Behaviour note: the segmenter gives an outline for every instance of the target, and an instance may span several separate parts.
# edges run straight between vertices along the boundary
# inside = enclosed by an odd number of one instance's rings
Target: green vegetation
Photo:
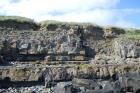
[[[82,23],[72,22],[64,22],[53,20],[48,20],[40,22],[42,25],[48,25],[52,24],[55,25],[53,24],[58,25],[68,25],[66,26],[73,25],[77,25]]]
[[[0,16],[0,21],[7,21],[12,20],[18,22],[25,23],[26,22],[31,23],[35,23],[33,20],[25,17],[13,16]]]
[[[48,20],[40,22],[39,24],[37,23],[33,20],[29,18],[17,16],[0,16],[0,31],[8,30],[11,31],[11,29],[15,31],[25,30],[30,31],[37,30],[41,29],[50,31],[54,31],[59,28],[62,28],[67,30],[70,29],[71,26],[80,26],[82,25],[86,27],[87,31],[91,31],[94,29],[92,28],[97,29],[103,29],[104,27],[99,26],[95,24],[90,23],[86,23],[72,22],[64,22],[52,20]],[[114,30],[119,34],[123,34],[130,39],[136,39],[136,40],[140,39],[140,30],[136,29],[125,29],[125,31],[122,30],[124,30],[123,28],[108,26],[110,27],[106,27]]]
[[[89,64],[81,64],[77,66],[80,68],[84,68],[93,67]]]
[[[9,30],[37,30],[38,26],[39,27],[37,23],[35,22],[34,21],[34,20],[28,18],[16,16],[0,16],[0,29],[1,31],[6,30],[6,31]]]
[[[46,21],[42,21],[42,22],[40,22],[41,27],[43,27],[43,28],[47,28],[47,30],[51,31],[51,30],[56,30],[57,28],[62,28],[67,30],[70,29],[70,27],[73,27],[73,26],[81,26],[81,25],[83,26],[83,25],[87,27],[87,26],[91,28],[92,27],[93,28],[93,26],[96,26],[97,27],[97,25],[96,24],[91,24],[91,23],[79,23],[79,22],[61,22],[61,21],[55,21],[55,20],[46,20]],[[90,26],[92,26],[90,27]],[[99,27],[99,26],[98,27]]]
[[[129,39],[140,40],[140,35],[127,35],[127,36]]]
[[[43,21],[39,23],[43,26],[52,25],[60,25],[64,26],[62,25],[69,26],[82,25],[87,25],[94,26],[92,25],[97,26],[98,26],[98,25],[90,23],[86,23],[85,21],[85,23],[79,22],[65,22],[53,20],[45,20],[47,21]]]
[[[45,28],[50,31],[53,31],[57,29],[57,28],[61,28],[68,29],[71,27],[69,26],[74,26],[79,24],[80,23],[70,22],[63,22],[52,20],[45,20],[47,21],[40,22],[41,27]]]
[[[136,29],[129,29],[125,30],[125,34],[127,38],[128,37],[130,39],[136,40],[140,40],[140,30]]]

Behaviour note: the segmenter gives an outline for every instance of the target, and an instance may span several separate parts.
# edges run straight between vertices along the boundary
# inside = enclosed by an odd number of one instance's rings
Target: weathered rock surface
[[[72,83],[70,82],[62,82],[58,83],[54,90],[54,92],[61,93],[72,93]]]
[[[139,51],[139,46],[138,46],[140,42],[138,41],[136,41],[132,40],[134,41],[130,40],[125,39],[127,38],[123,38],[121,39],[120,37],[119,39],[115,39],[114,42],[114,47],[115,53],[116,55],[121,57],[124,58],[134,58],[139,57],[139,52],[138,49]]]
[[[113,93],[124,93],[123,91],[139,93],[138,89],[140,89],[139,75],[140,71],[140,40],[130,40],[120,35],[124,33],[124,29],[112,27],[108,27],[104,28],[94,25],[88,24],[81,24],[77,25],[75,24],[71,25],[59,24],[60,25],[52,24],[40,24],[40,31],[24,31],[29,29],[31,25],[25,26],[27,25],[15,24],[18,26],[17,29],[22,31],[14,31],[15,29],[11,23],[11,22],[7,25],[14,30],[10,30],[4,29],[0,31],[0,66],[0,83],[0,87],[18,87],[24,86],[24,88],[11,88],[4,90],[7,93],[20,93],[28,92],[35,93],[33,92],[42,93],[47,93],[48,90],[52,91],[51,87],[55,88],[52,92],[56,91],[56,93]],[[41,84],[41,87],[35,87],[37,88],[29,87],[26,86],[32,86]],[[72,92],[76,90],[78,92]],[[72,63],[73,65],[68,64]],[[48,89],[44,87],[50,88]]]
[[[44,68],[40,68],[36,67],[38,68],[26,67],[21,67],[23,66],[19,67],[21,66],[17,67],[1,67],[0,70],[0,79],[5,79],[6,77],[10,78],[10,81],[35,81],[39,80],[39,79],[41,76],[43,71],[41,70]]]
[[[96,55],[94,54],[105,54],[110,55],[114,53],[113,39],[114,38],[120,34],[123,33],[123,30],[118,28],[108,28],[104,29],[101,27],[96,26],[92,25],[86,25],[76,26],[76,25],[68,29],[60,28],[59,32],[55,29],[54,31],[1,31],[0,34],[1,38],[0,39],[0,54],[4,55],[8,55],[13,60],[20,60],[20,56],[18,55],[42,55],[53,54],[56,56],[52,56],[49,58],[46,59],[49,60],[74,60],[85,60],[85,58],[80,56],[76,58],[67,56],[68,55],[75,55],[73,54],[83,55],[88,58],[92,58]],[[128,57],[131,56],[135,56],[131,54],[133,54],[133,51],[130,51],[128,55]],[[111,38],[107,36],[107,33],[111,33],[112,34],[112,38],[110,39]],[[60,57],[58,56],[58,57],[55,55],[61,55]],[[21,59],[22,60],[26,58]],[[105,30],[108,29],[107,31]]]

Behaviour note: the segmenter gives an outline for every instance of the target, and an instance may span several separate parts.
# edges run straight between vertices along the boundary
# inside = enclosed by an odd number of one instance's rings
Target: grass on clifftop
[[[45,20],[47,21],[43,21],[39,23],[43,26],[52,25],[62,25],[69,26],[82,25],[94,25],[98,26],[95,24],[89,23],[75,22],[65,22],[53,20]]]
[[[48,20],[40,22],[43,26],[44,25],[55,24],[58,25],[79,25],[83,23],[73,22],[64,22],[53,20]]]
[[[100,26],[92,23],[88,23],[84,22],[86,23],[80,22],[65,22],[53,20],[48,20],[40,22],[40,27],[45,28],[49,31],[53,31],[57,29],[58,28],[62,28],[66,30],[70,29],[71,27],[74,28],[76,27],[74,26],[84,26],[89,29],[91,29],[94,27],[103,28]],[[89,31],[91,30],[87,30]]]
[[[24,17],[14,16],[0,16],[0,21],[5,21],[12,20],[16,20],[14,21],[25,23],[23,22],[35,23],[32,19]]]
[[[0,16],[0,27],[6,29],[11,28],[15,28],[13,29],[20,30],[18,29],[19,27],[21,31],[22,26],[24,26],[23,29],[24,31],[24,28],[27,28],[28,25],[28,29],[25,29],[26,30],[31,29],[36,30],[38,28],[38,24],[33,20],[29,18],[17,16]]]
[[[129,29],[125,30],[125,34],[127,38],[128,37],[130,39],[136,40],[140,40],[140,30],[136,29]]]

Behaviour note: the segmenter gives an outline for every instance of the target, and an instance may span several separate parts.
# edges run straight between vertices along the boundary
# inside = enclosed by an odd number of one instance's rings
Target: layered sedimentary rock
[[[113,41],[115,37],[122,33],[124,33],[122,29],[116,28],[106,29],[97,26],[87,25],[88,26],[84,25],[80,26],[74,26],[67,30],[66,29],[62,29],[54,31],[4,31],[0,32],[1,34],[0,42],[1,44],[0,50],[2,55],[15,55],[11,57],[14,58],[18,59],[16,56],[20,55],[18,54],[29,55],[46,55],[45,59],[50,59],[50,54],[57,55],[59,56],[55,58],[56,57],[51,56],[52,61],[53,60],[59,59],[62,60],[72,60],[70,59],[77,60],[85,60],[85,58],[79,55],[86,55],[84,56],[88,58],[92,58],[97,54],[108,54],[106,55],[114,54],[114,47],[113,45],[114,41]],[[75,55],[73,54],[78,54],[79,57],[75,58],[72,58],[67,55]],[[108,34],[109,33],[113,36],[108,36]],[[60,53],[60,57],[59,55]]]
[[[140,85],[139,81],[140,65],[139,66],[140,60],[140,40],[132,40],[125,38],[123,34],[125,33],[124,29],[113,27],[101,27],[96,25],[86,24],[75,24],[71,25],[71,24],[66,25],[62,24],[57,25],[55,24],[41,24],[36,26],[41,28],[35,28],[36,31],[29,31],[30,25],[28,24],[27,28],[23,26],[23,29],[17,28],[13,28],[20,31],[15,31],[11,29],[9,30],[5,29],[0,31],[0,66],[0,82],[7,82],[13,86],[15,86],[10,83],[20,82],[24,82],[32,84],[35,84],[39,82],[43,82],[43,86],[49,87],[56,86],[55,91],[61,89],[60,93],[66,89],[64,88],[70,89],[74,86],[79,88],[85,93],[92,93],[101,92],[109,93],[116,90],[116,93],[123,93],[119,91],[121,91],[124,87],[127,91],[127,88],[132,87],[133,91],[139,89],[134,82],[137,82],[137,86]],[[11,28],[14,26],[9,23],[9,24]],[[127,85],[123,82],[128,82]],[[68,81],[71,83],[64,83]],[[88,88],[88,91],[84,90]],[[71,65],[68,63],[73,63]],[[75,62],[77,64],[73,64]]]
[[[140,52],[139,49],[139,45],[140,41],[138,40],[132,40],[120,38],[119,35],[124,33],[124,29],[116,28],[112,27],[104,28],[97,26],[88,24],[88,25],[83,24],[85,25],[80,24],[82,25],[76,25],[70,26],[66,28],[60,25],[55,29],[54,30],[56,31],[50,31],[46,30],[42,31],[1,31],[0,46],[0,50],[1,58],[0,60],[2,64],[6,61],[25,61],[31,60],[29,61],[43,60],[52,61],[56,60],[65,61],[72,61],[79,60],[81,61],[94,59],[91,62],[91,63],[100,65],[107,64],[127,63],[129,59],[129,61],[139,62],[139,56]],[[105,72],[106,76],[109,72],[106,68],[104,69],[100,69],[101,72]],[[105,73],[101,73],[100,73],[101,75]],[[46,26],[41,26],[44,27]],[[122,59],[125,58],[127,59]]]

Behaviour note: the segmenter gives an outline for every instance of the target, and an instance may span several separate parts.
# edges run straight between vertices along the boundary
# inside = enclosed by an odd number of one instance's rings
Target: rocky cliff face
[[[114,40],[114,48],[116,55],[121,56],[123,58],[134,58],[139,57],[139,44],[140,42],[137,40],[129,40],[125,38],[120,38],[116,40]]]
[[[11,22],[6,23],[4,22],[0,27],[6,27],[6,29],[0,30],[0,66],[0,81],[13,82],[28,82],[37,81],[41,82],[48,87],[52,86],[61,81],[65,82],[68,81],[75,83],[74,85],[83,86],[88,89],[95,90],[100,90],[103,86],[102,91],[108,89],[106,90],[112,91],[114,90],[119,91],[124,88],[130,87],[134,87],[134,88],[139,89],[139,87],[135,87],[134,83],[135,82],[131,83],[126,86],[123,82],[125,76],[128,81],[134,79],[134,81],[139,82],[139,79],[131,77],[126,76],[128,75],[135,74],[139,75],[140,71],[139,67],[140,59],[140,40],[131,40],[125,37],[124,38],[125,29],[118,28],[114,27],[101,27],[96,25],[88,24],[68,24],[64,23],[58,24],[43,24],[37,25],[37,28],[32,28],[32,24],[26,24],[22,25],[19,23],[15,23],[14,26]],[[118,83],[122,83],[115,88],[111,86],[117,86]],[[33,30],[39,30],[37,31],[33,31],[29,30],[30,27]],[[7,27],[13,28],[7,31]],[[120,91],[115,93],[121,93]],[[87,91],[83,93],[88,93]],[[29,26],[23,26],[27,25]]]
[[[66,56],[69,54],[81,54],[82,50],[84,54],[84,50],[85,51],[82,47],[80,40],[80,38],[75,32],[75,34],[73,33],[69,35],[70,32],[65,31],[57,32],[43,32],[37,31],[35,32],[8,32],[10,33],[5,32],[1,32],[1,50],[0,50],[2,55],[14,55],[15,57],[22,54],[25,55],[46,55],[46,59],[49,59],[49,55],[53,54],[56,55],[61,55],[65,56],[64,58],[60,58],[60,60],[69,60],[70,58]],[[55,58],[51,60],[56,60]]]
[[[63,28],[62,28],[57,31],[58,30],[52,31],[1,31],[0,46],[0,50],[2,55],[6,55],[10,56],[16,60],[19,58],[20,60],[20,57],[15,57],[21,54],[26,55],[43,55],[47,56],[44,58],[50,60],[50,54],[61,55],[57,57],[57,59],[64,60],[68,60],[77,59],[75,58],[71,58],[67,55],[83,55],[88,58],[95,58],[93,57],[97,54],[105,54],[109,55],[114,54],[114,50],[113,41],[119,34],[123,33],[123,30],[118,28],[110,28],[110,29],[98,27],[99,26],[85,25],[82,25],[78,26],[74,26],[67,30]],[[57,60],[56,59],[55,57],[51,56],[52,61],[53,60]],[[81,58],[81,60],[84,60],[86,58]],[[65,57],[60,57],[63,55]]]
[[[0,79],[4,79],[9,78],[10,81],[35,81],[39,80],[39,79],[41,76],[42,70],[38,68],[25,67],[21,66],[23,67],[10,67],[4,68],[4,67],[0,69],[0,74],[1,72],[0,77]]]
[[[46,81],[68,81],[74,79],[72,78],[87,79],[110,79],[110,78],[114,79],[119,77],[114,75],[116,75],[128,73],[133,72],[140,73],[140,69],[139,68],[140,66],[136,64],[131,64],[133,65],[128,64],[128,65],[123,64],[121,65],[107,65],[109,66],[101,65],[95,65],[82,67],[80,66],[73,67],[69,66],[64,66],[62,67],[58,66],[54,67],[42,66],[37,66],[33,67],[33,65],[24,65],[20,67],[19,66],[11,67],[10,66],[5,68],[3,66],[0,70],[0,79],[4,79],[5,77],[9,77],[11,81],[37,81],[42,78],[43,76]]]
[[[130,40],[126,38],[122,38],[120,35],[124,33],[124,29],[112,27],[108,27],[104,28],[94,25],[88,24],[80,24],[68,25],[60,24],[56,26],[50,24],[48,25],[41,25],[41,26],[40,30],[44,30],[42,31],[1,31],[0,34],[0,44],[1,64],[4,64],[5,62],[14,61],[51,61],[80,61],[91,60],[93,65],[94,64],[98,64],[100,65],[105,64],[109,64],[128,63],[128,59],[130,61],[139,62],[140,53],[139,48],[140,50],[140,45],[139,47],[140,41],[138,40]],[[47,31],[49,30],[55,30],[53,31]],[[43,28],[47,28],[48,29],[43,29]]]

